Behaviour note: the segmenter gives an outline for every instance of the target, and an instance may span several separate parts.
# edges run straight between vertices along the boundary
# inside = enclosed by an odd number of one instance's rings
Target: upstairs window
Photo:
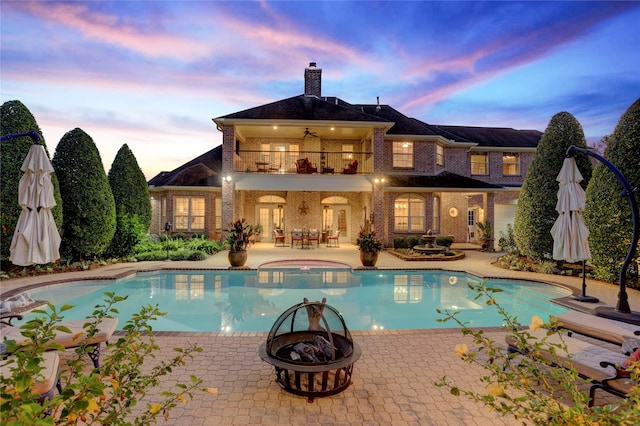
[[[419,195],[409,194],[400,196],[395,200],[394,207],[394,216],[395,232],[424,232],[425,228],[425,199]]]
[[[441,145],[437,144],[436,147],[436,164],[440,166],[444,166],[444,147]]]
[[[393,142],[393,168],[413,168],[413,142]]]
[[[471,153],[471,175],[488,175],[488,153],[476,153]]]
[[[200,231],[204,230],[205,205],[205,201],[204,197],[175,197],[174,224],[174,230],[179,231]]]
[[[520,157],[518,153],[503,153],[503,175],[508,176],[520,176]]]

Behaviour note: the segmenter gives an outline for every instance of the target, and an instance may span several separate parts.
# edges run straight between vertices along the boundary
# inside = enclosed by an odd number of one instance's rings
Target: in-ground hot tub
[[[307,397],[310,402],[315,398],[333,395],[343,391],[350,385],[355,361],[361,356],[361,349],[353,340],[341,314],[334,308],[326,303],[326,298],[319,302],[310,302],[305,298],[303,302],[288,309],[277,319],[268,335],[267,340],[260,345],[258,352],[261,359],[275,367],[276,381],[283,389],[291,393]]]

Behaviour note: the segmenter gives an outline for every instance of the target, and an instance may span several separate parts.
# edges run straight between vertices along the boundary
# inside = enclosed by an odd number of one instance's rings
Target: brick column
[[[372,194],[372,202],[371,207],[374,218],[373,223],[379,238],[383,240],[385,246],[389,246],[387,230],[385,226],[385,216],[389,213],[385,211],[384,194],[384,184],[380,183],[376,184],[375,179],[384,177],[384,162],[383,158],[384,148],[384,129],[376,128],[373,133],[373,154],[374,162],[373,166],[374,176],[374,180]]]
[[[232,177],[231,181],[222,180],[222,210],[221,214],[222,224],[222,239],[226,238],[226,234],[223,230],[228,228],[229,224],[234,221],[235,188],[235,183],[233,179],[233,169],[235,152],[235,128],[232,126],[224,126],[223,131],[222,174],[223,178],[228,176]]]

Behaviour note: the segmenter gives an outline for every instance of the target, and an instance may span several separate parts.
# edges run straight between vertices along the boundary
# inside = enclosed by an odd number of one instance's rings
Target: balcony
[[[373,174],[373,152],[350,152],[290,151],[262,151],[240,150],[234,157],[234,172],[245,173],[286,174],[311,173],[326,174],[342,174],[369,175]],[[305,169],[296,162],[301,159],[308,159],[309,167]],[[353,164],[355,159],[357,163],[357,168],[348,168],[349,164]]]

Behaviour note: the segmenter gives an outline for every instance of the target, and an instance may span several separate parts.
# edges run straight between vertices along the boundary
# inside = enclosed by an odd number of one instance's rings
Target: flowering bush
[[[55,306],[49,305],[49,311],[39,310],[33,312],[44,315],[25,323],[21,328],[24,342],[5,341],[10,357],[0,362],[12,373],[9,377],[1,376],[0,399],[0,411],[3,425],[54,425],[75,424],[80,421],[91,424],[118,425],[130,424],[145,425],[156,423],[158,415],[168,419],[170,410],[180,402],[184,403],[201,384],[202,380],[192,375],[188,383],[177,383],[175,391],[164,390],[154,401],[146,403],[146,409],[136,408],[135,415],[132,410],[152,389],[160,384],[160,378],[179,366],[183,366],[194,353],[203,351],[196,345],[190,344],[185,348],[175,348],[176,356],[149,368],[146,363],[160,347],[154,341],[150,322],[165,314],[150,305],[143,308],[126,323],[123,335],[110,344],[110,353],[103,360],[99,368],[87,365],[87,352],[92,349],[84,345],[76,349],[74,354],[61,369],[62,393],[39,403],[29,388],[41,377],[43,354],[48,349],[65,349],[53,342],[56,331],[70,332],[61,322],[63,318],[60,314],[72,306],[66,305],[57,310]],[[98,332],[98,325],[101,319],[118,312],[114,304],[127,298],[118,296],[111,293],[104,293],[107,297],[103,305],[97,305],[91,317],[87,319],[82,336],[73,336],[86,341]]]
[[[444,318],[437,320],[442,322],[453,321],[462,327],[462,335],[472,337],[473,348],[464,343],[457,344],[454,349],[455,355],[467,363],[481,366],[486,374],[480,379],[486,386],[486,393],[461,389],[445,376],[435,384],[440,387],[448,387],[453,395],[464,395],[475,401],[483,404],[503,415],[513,415],[516,419],[534,424],[557,425],[636,425],[640,416],[640,386],[635,386],[630,394],[618,404],[589,407],[589,396],[583,390],[589,381],[580,377],[576,369],[561,359],[567,357],[567,347],[554,323],[546,323],[538,316],[533,316],[528,330],[520,325],[517,318],[510,315],[496,300],[494,295],[502,290],[488,287],[483,283],[468,286],[477,293],[475,300],[484,299],[487,305],[495,306],[504,320],[505,332],[515,339],[517,348],[528,348],[528,356],[507,352],[503,345],[488,337],[482,329],[472,329],[458,319],[457,312],[437,310]],[[628,368],[630,379],[637,383],[640,378],[640,362],[636,362]],[[544,338],[539,339],[532,335],[543,327],[550,329]],[[548,338],[555,335],[559,336],[560,343],[551,343]]]

